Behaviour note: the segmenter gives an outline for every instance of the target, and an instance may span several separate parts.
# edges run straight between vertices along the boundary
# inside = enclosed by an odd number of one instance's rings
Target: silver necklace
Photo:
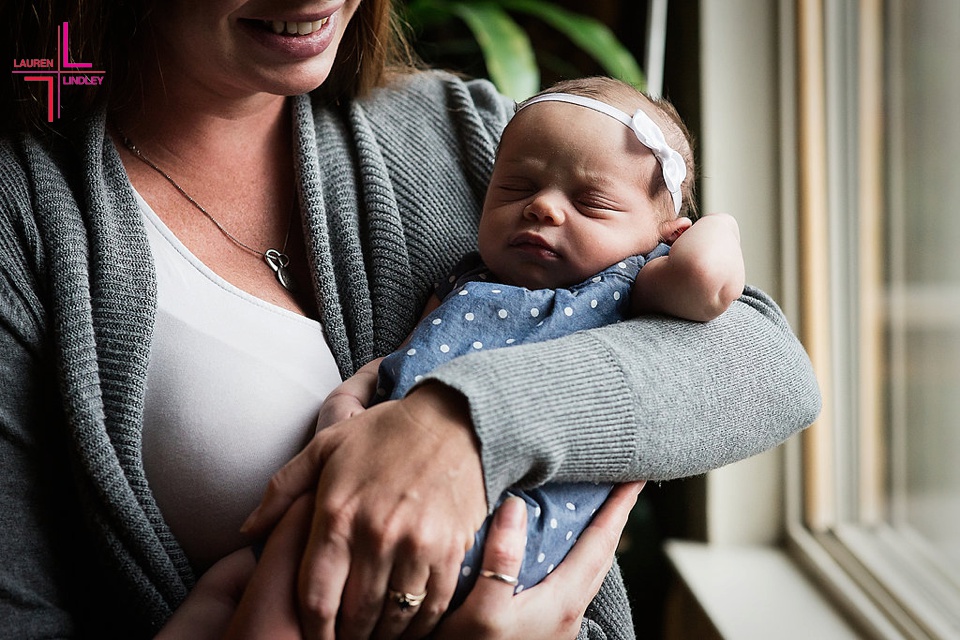
[[[294,292],[296,288],[295,282],[289,269],[290,259],[286,252],[292,224],[292,212],[289,218],[286,235],[281,249],[270,248],[262,252],[246,244],[232,234],[201,205],[189,194],[166,172],[144,155],[141,151],[119,127],[118,131],[123,139],[124,144],[135,156],[162,176],[187,200],[218,228],[220,232],[239,247],[262,258],[274,273],[280,285],[290,292]]]

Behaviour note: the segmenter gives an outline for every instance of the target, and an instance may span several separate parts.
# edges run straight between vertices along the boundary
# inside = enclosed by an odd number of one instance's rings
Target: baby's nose
[[[543,224],[559,225],[564,223],[565,217],[562,204],[555,198],[544,195],[540,195],[533,199],[524,209],[524,215]]]

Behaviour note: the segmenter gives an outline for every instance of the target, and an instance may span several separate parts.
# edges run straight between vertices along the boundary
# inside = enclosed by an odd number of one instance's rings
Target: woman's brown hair
[[[393,5],[393,0],[362,0],[353,18],[348,26],[329,77],[317,91],[323,95],[336,99],[362,96],[384,82],[387,72],[391,70],[411,70],[414,65],[414,57],[407,43]]]
[[[25,81],[20,74],[8,73],[0,88],[0,133],[7,134],[19,131],[56,131],[67,127],[107,104],[116,108],[137,99],[142,68],[151,62],[152,40],[150,16],[155,0],[36,0],[31,2],[8,0],[0,4],[0,59],[11,65],[13,60],[54,58],[57,54],[57,29],[64,21],[69,23],[70,57],[73,61],[90,63],[92,70],[105,71],[103,86],[75,87],[61,93],[61,119],[53,123],[47,121],[47,87],[42,83]],[[382,83],[388,68],[410,68],[410,55],[394,13],[393,0],[363,0],[347,28],[330,76],[318,91],[333,100],[360,96]]]

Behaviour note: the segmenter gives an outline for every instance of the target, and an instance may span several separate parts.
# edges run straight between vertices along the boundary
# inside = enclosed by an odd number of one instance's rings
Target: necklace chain
[[[290,259],[286,252],[292,225],[292,212],[289,218],[284,243],[280,250],[269,248],[265,251],[260,251],[248,245],[232,234],[210,213],[199,203],[171,176],[145,155],[122,130],[118,129],[124,144],[138,159],[158,173],[168,182],[189,202],[217,227],[222,234],[239,247],[262,258],[273,271],[279,283],[289,291],[295,291],[295,285],[289,270]]]

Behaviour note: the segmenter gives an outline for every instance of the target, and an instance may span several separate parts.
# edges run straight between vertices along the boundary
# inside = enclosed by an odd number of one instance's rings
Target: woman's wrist
[[[413,389],[401,402],[422,424],[435,425],[442,428],[459,427],[469,434],[474,442],[475,448],[479,451],[479,444],[475,436],[471,419],[468,400],[462,393],[447,385],[434,380],[430,380]]]
[[[415,388],[399,402],[411,419],[436,437],[446,439],[448,447],[453,446],[463,461],[468,463],[460,467],[467,470],[466,475],[475,474],[485,496],[486,490],[480,453],[481,445],[473,427],[468,399],[461,392],[439,381],[429,380]]]

